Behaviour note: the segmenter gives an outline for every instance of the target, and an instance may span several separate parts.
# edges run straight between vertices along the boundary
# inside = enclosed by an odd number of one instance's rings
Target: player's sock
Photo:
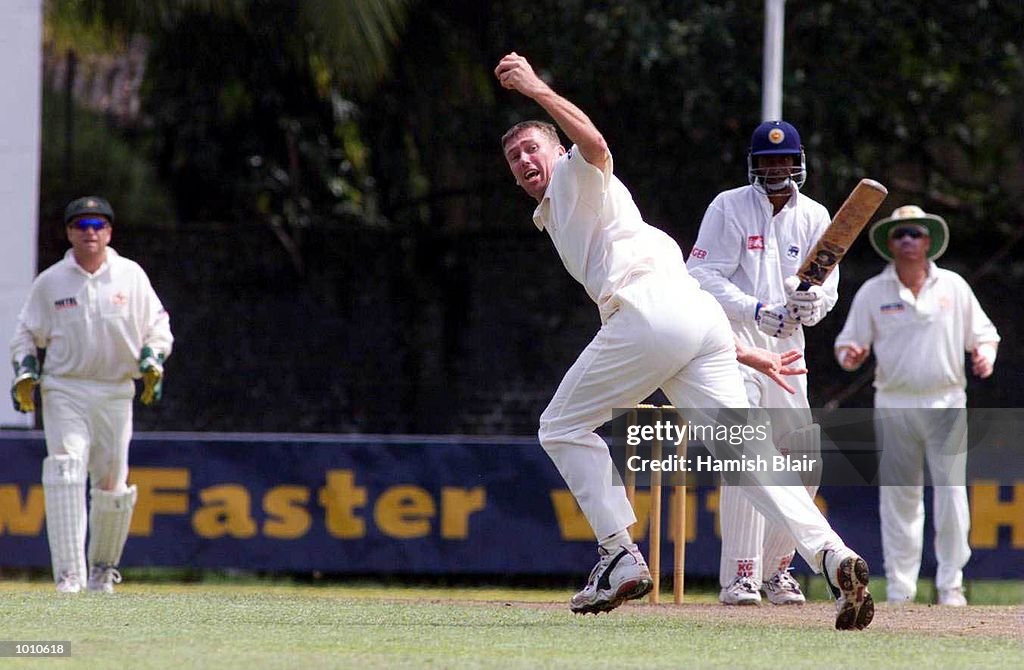
[[[633,544],[627,528],[622,530],[607,537],[599,541],[599,545],[611,554],[617,553],[616,549]]]

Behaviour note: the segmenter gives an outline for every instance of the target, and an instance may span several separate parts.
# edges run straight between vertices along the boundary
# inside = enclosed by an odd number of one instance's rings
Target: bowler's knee
[[[546,420],[542,416],[538,432],[538,439],[542,447],[549,452],[576,443],[585,442],[585,437],[592,433],[589,429],[562,424],[556,421]]]

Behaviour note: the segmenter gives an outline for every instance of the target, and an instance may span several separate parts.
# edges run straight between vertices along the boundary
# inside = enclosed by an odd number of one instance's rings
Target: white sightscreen
[[[17,413],[11,404],[8,392],[13,378],[8,344],[13,334],[17,316],[36,271],[41,108],[42,0],[1,0],[0,5],[0,85],[2,89],[0,109],[0,215],[2,219],[2,242],[0,246],[0,403],[0,426],[31,426],[31,417]]]

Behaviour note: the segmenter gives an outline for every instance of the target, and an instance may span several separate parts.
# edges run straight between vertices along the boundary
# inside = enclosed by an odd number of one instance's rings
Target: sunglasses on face
[[[902,227],[894,229],[890,235],[890,240],[899,240],[908,235],[912,239],[918,239],[923,237],[927,234],[916,228]]]
[[[83,218],[75,221],[70,224],[73,227],[84,231],[90,229],[97,231],[101,230],[108,226],[108,222],[104,219],[100,218]]]

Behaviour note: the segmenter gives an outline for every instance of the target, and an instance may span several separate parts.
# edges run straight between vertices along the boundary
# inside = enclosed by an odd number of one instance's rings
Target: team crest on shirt
[[[707,251],[703,249],[697,247],[693,247],[690,254],[691,258],[695,258],[703,260],[707,257]]]
[[[65,298],[54,301],[54,306],[57,311],[61,310],[74,307],[78,305],[76,297],[71,297]]]
[[[800,250],[798,246],[794,245],[790,245],[786,251],[787,257],[794,260],[799,258]]]
[[[942,295],[938,297],[938,305],[941,310],[946,311],[950,310],[952,307],[952,298],[947,295]]]
[[[113,305],[118,306],[123,306],[127,304],[128,300],[128,296],[123,292],[119,291],[111,296],[111,301]]]
[[[905,305],[901,302],[894,302],[881,305],[880,310],[881,314],[893,314],[902,313],[905,309]]]
[[[748,250],[764,250],[764,240],[763,236],[759,235],[748,236],[747,246]]]

